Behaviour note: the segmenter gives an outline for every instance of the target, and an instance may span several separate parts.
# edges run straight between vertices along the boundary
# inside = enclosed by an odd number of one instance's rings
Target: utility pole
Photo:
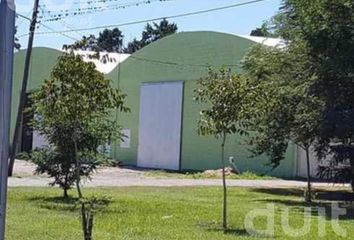
[[[14,39],[15,29],[15,5],[14,0],[1,0],[0,5],[0,240],[4,240],[5,236],[6,209],[7,193],[8,168],[9,146],[10,125],[11,111],[12,82],[13,72]]]
[[[8,176],[12,176],[16,154],[16,152],[19,146],[20,139],[20,135],[23,123],[23,113],[26,103],[26,98],[27,100],[26,94],[29,76],[29,72],[31,60],[32,50],[33,46],[34,34],[37,21],[38,10],[39,4],[39,0],[35,0],[34,3],[33,12],[29,30],[29,35],[28,46],[27,46],[24,70],[20,98],[16,120],[15,130],[13,136],[10,152],[10,157],[8,171]]]

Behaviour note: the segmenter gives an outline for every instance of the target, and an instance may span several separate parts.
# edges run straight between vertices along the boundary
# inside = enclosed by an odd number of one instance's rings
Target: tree
[[[265,37],[275,38],[279,36],[271,31],[268,23],[266,22],[262,24],[261,27],[255,29],[251,31],[250,36]]]
[[[49,184],[52,186],[57,185],[63,189],[63,196],[65,199],[69,198],[68,192],[72,187],[75,183],[76,179],[76,167],[74,159],[70,154],[70,152],[65,152],[62,150],[50,148],[46,149],[37,149],[33,151],[30,155],[31,161],[37,165],[35,172],[37,174],[47,174],[55,180]],[[89,179],[92,174],[97,168],[100,163],[100,160],[97,154],[89,154],[87,151],[84,156],[80,156],[80,162],[82,165],[80,175],[81,176]]]
[[[195,100],[202,104],[205,108],[201,112],[201,117],[198,124],[198,133],[201,135],[212,135],[217,139],[221,140],[221,162],[222,170],[223,192],[223,226],[224,230],[227,230],[227,191],[225,171],[226,164],[225,161],[225,146],[228,135],[236,134],[244,135],[248,133],[245,130],[248,122],[243,119],[247,119],[247,110],[249,106],[249,99],[256,98],[255,91],[250,91],[247,79],[244,78],[239,75],[233,74],[229,71],[223,70],[216,72],[210,69],[207,77],[203,78],[198,81],[198,87],[195,91]]]
[[[100,50],[98,46],[97,39],[95,36],[96,35],[89,35],[88,37],[84,36],[83,36],[81,40],[77,41],[70,45],[63,45],[63,49],[66,50],[71,50],[69,49],[78,50],[94,51],[98,51]]]
[[[125,53],[130,53],[130,54],[135,52],[142,48],[143,47],[141,41],[137,40],[135,37],[132,42],[129,42],[127,46],[124,50]]]
[[[117,89],[112,88],[109,80],[105,79],[103,74],[96,71],[94,63],[85,63],[80,56],[76,56],[71,52],[60,56],[56,65],[53,69],[51,74],[51,78],[44,83],[38,90],[31,94],[31,99],[33,103],[32,109],[36,117],[33,123],[34,129],[46,136],[50,144],[54,147],[60,158],[64,158],[63,163],[72,163],[68,169],[74,170],[76,188],[81,206],[82,224],[85,240],[92,239],[92,230],[93,218],[91,204],[84,196],[81,187],[81,176],[86,174],[85,168],[88,166],[87,161],[97,160],[97,152],[98,146],[106,144],[116,138],[121,137],[121,128],[110,117],[112,109],[117,109],[118,111],[125,112],[129,110],[124,105],[124,100],[125,96]]]
[[[144,31],[142,32],[142,36],[141,40],[134,39],[132,42],[128,43],[127,49],[123,50],[127,53],[133,53],[138,50],[156,41],[165,37],[176,33],[178,29],[177,25],[174,23],[169,23],[167,19],[163,19],[159,24],[155,23],[152,25],[148,23],[145,27]]]
[[[122,52],[123,43],[123,39],[124,37],[122,33],[118,28],[115,28],[111,30],[109,29],[105,29],[101,32],[100,32],[98,37],[92,34],[87,37],[83,35],[82,39],[70,45],[64,45],[63,48],[65,49],[84,50],[98,52],[115,52],[119,53]]]
[[[351,180],[354,187],[354,154],[352,154],[354,147],[354,126],[351,121],[354,117],[354,29],[349,26],[354,26],[354,2],[350,0],[342,0],[338,1],[324,0],[305,1],[297,0],[284,0],[282,6],[280,13],[278,14],[274,25],[281,36],[288,40],[289,46],[293,46],[301,44],[307,47],[307,52],[304,54],[310,63],[308,68],[316,75],[317,79],[310,85],[311,93],[324,102],[324,108],[321,114],[321,121],[316,148],[319,158],[323,159],[327,156],[334,156],[332,162],[348,162],[351,167]]]
[[[122,50],[123,41],[123,37],[124,37],[122,33],[118,28],[111,29],[113,30],[106,29],[99,33],[99,36],[97,40],[97,44],[99,48],[100,49],[101,49],[108,52],[116,52],[120,53]]]
[[[308,67],[310,63],[307,60],[305,53],[307,52],[305,47],[300,45],[293,46],[289,46],[285,49],[279,49],[272,47],[268,47],[259,45],[253,48],[244,60],[243,67],[247,76],[253,80],[251,84],[263,90],[259,97],[263,99],[257,102],[251,110],[256,113],[252,115],[252,129],[255,133],[250,142],[254,146],[253,151],[256,155],[267,154],[270,158],[273,168],[277,167],[283,159],[290,141],[295,143],[306,152],[307,168],[307,190],[305,193],[305,200],[310,203],[312,198],[311,189],[310,151],[312,145],[316,143],[323,104],[317,97],[313,95],[310,86],[317,78]]]

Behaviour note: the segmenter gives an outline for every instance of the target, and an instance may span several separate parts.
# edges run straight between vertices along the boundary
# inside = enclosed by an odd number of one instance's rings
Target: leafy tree
[[[33,151],[30,155],[31,161],[37,165],[35,172],[37,174],[47,174],[55,180],[49,184],[52,186],[57,185],[63,189],[64,198],[69,198],[68,192],[72,187],[76,180],[76,167],[75,163],[74,158],[67,153],[56,149],[47,148],[49,149],[37,149]],[[85,151],[85,155],[80,155],[80,162],[82,165],[80,175],[88,179],[90,179],[91,174],[95,171],[100,163],[97,154],[86,152]]]
[[[123,43],[123,39],[124,37],[122,33],[118,28],[115,28],[111,30],[109,29],[105,29],[101,32],[100,32],[98,37],[94,36],[96,35],[91,35],[87,37],[83,36],[81,40],[77,41],[73,44],[69,45],[64,45],[63,48],[65,49],[84,50],[98,52],[118,52],[118,53],[122,52]]]
[[[94,36],[96,35],[89,35],[88,37],[84,36],[83,36],[81,40],[77,41],[70,45],[63,45],[63,49],[66,50],[71,50],[69,49],[78,50],[94,51],[96,52],[100,51],[99,46],[98,48],[97,38]]]
[[[245,130],[248,122],[243,120],[247,118],[247,110],[250,104],[249,99],[256,98],[255,91],[250,91],[247,79],[244,78],[239,75],[233,74],[229,71],[223,70],[216,72],[210,69],[208,76],[199,80],[198,83],[198,87],[195,91],[195,100],[202,104],[204,108],[201,112],[201,117],[198,126],[198,133],[201,135],[212,135],[221,141],[221,158],[223,189],[223,227],[225,231],[227,228],[227,191],[225,171],[226,164],[225,161],[225,146],[228,136],[232,134],[236,134],[244,135],[248,133]]]
[[[251,31],[250,36],[265,37],[274,37],[272,38],[278,37],[278,35],[272,32],[271,32],[269,24],[266,22],[262,24],[261,27],[255,29]]]
[[[143,48],[143,46],[141,41],[136,39],[135,37],[132,42],[129,42],[127,46],[124,50],[125,53],[133,53],[139,50],[139,49]]]
[[[274,168],[278,166],[283,159],[290,141],[295,143],[306,151],[308,188],[305,195],[306,201],[311,202],[312,197],[311,192],[310,149],[312,145],[316,142],[323,104],[317,97],[313,95],[309,87],[317,78],[312,72],[308,70],[309,63],[306,56],[299,58],[302,54],[307,53],[305,47],[298,45],[294,47],[290,46],[285,49],[280,49],[258,45],[247,55],[244,61],[243,66],[247,75],[253,79],[252,85],[257,86],[262,90],[261,98],[251,110],[257,113],[252,115],[252,130],[256,131],[250,143],[254,146],[253,152],[258,155],[263,154],[270,156],[271,164]]]
[[[354,148],[354,126],[352,122],[354,115],[354,32],[353,26],[354,24],[354,2],[350,0],[342,0],[338,1],[324,0],[303,1],[299,0],[284,0],[282,6],[280,13],[278,14],[274,25],[281,36],[289,41],[289,46],[293,46],[301,44],[306,46],[307,52],[303,53],[310,63],[308,68],[316,75],[317,79],[310,85],[311,93],[324,102],[324,108],[321,114],[321,121],[316,148],[319,157],[323,159],[327,156],[332,155],[335,160],[330,162],[348,162],[351,167],[351,180],[354,187],[354,159],[351,153]]]
[[[156,41],[165,37],[176,33],[178,29],[177,25],[174,23],[169,23],[168,20],[164,19],[159,24],[155,23],[152,25],[148,23],[145,27],[144,31],[142,32],[142,36],[141,40],[137,40],[135,39],[131,42],[130,42],[125,50],[126,53],[132,53],[150,44],[151,43]]]
[[[103,74],[96,71],[93,63],[85,63],[80,56],[76,56],[71,52],[60,56],[56,65],[52,70],[51,77],[38,90],[31,94],[31,99],[33,103],[32,108],[35,115],[39,116],[34,119],[33,126],[40,134],[45,135],[49,142],[54,148],[54,156],[47,157],[48,154],[44,154],[45,165],[51,165],[54,167],[62,159],[61,167],[68,163],[71,166],[66,168],[75,173],[75,183],[79,199],[81,204],[82,224],[85,240],[92,239],[92,230],[93,218],[91,206],[84,197],[81,188],[81,177],[91,173],[95,165],[91,163],[98,159],[97,152],[98,146],[108,143],[114,139],[121,137],[120,128],[115,121],[110,120],[111,110],[116,109],[122,112],[128,111],[123,102],[125,97],[119,90],[111,87],[110,81],[105,79]]]
[[[106,29],[99,33],[99,36],[97,40],[97,44],[99,48],[105,50],[103,51],[112,52],[121,52],[123,43],[123,37],[124,37],[122,33],[118,28],[111,29],[113,30]]]

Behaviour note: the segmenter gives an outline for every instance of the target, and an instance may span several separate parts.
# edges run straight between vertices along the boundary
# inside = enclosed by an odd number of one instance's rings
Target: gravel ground
[[[93,176],[92,181],[87,181],[82,185],[89,187],[116,187],[139,186],[173,187],[174,186],[219,186],[222,184],[220,180],[216,179],[178,179],[145,177],[144,173],[148,170],[120,168],[112,168],[107,167],[103,168],[100,168],[98,172]],[[47,176],[43,175],[38,176],[33,174],[35,166],[29,162],[17,160],[14,169],[14,177],[9,178],[9,187],[47,187],[50,180]],[[228,186],[232,186],[258,188],[299,188],[306,187],[306,182],[300,181],[276,180],[227,180]],[[313,187],[326,187],[327,189],[334,188],[343,187],[343,185],[336,185],[324,183],[314,183]],[[347,184],[345,187],[349,187]]]

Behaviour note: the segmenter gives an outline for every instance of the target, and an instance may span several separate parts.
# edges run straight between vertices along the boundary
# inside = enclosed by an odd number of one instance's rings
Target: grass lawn
[[[290,208],[290,225],[294,227],[301,227],[304,221],[302,195],[301,191],[293,190],[280,190],[229,188],[229,215],[230,231],[223,233],[220,228],[221,200],[222,193],[220,188],[213,187],[185,188],[152,188],[131,187],[127,188],[107,188],[85,189],[86,195],[106,196],[112,199],[112,203],[95,217],[94,240],[116,240],[125,239],[154,240],[168,240],[173,239],[188,240],[249,239],[260,239],[248,234],[244,227],[244,217],[251,210],[258,208],[265,208],[268,203],[275,203],[275,239],[295,239],[286,235],[280,225],[280,216],[286,206]],[[65,202],[59,197],[62,193],[59,189],[37,188],[11,188],[9,194],[7,232],[6,240],[77,240],[82,239],[78,210],[73,200]],[[341,238],[335,235],[331,229],[329,220],[325,220],[326,235],[323,239],[351,239],[354,234],[354,223],[352,209],[348,215],[340,221],[340,225],[348,230],[348,238]],[[311,231],[301,239],[318,239],[318,224],[317,215],[314,210],[311,217]],[[265,227],[265,217],[258,217],[254,223],[257,228]],[[327,197],[335,195],[326,193]],[[321,203],[324,207],[327,203]],[[324,197],[320,193],[319,197]]]

